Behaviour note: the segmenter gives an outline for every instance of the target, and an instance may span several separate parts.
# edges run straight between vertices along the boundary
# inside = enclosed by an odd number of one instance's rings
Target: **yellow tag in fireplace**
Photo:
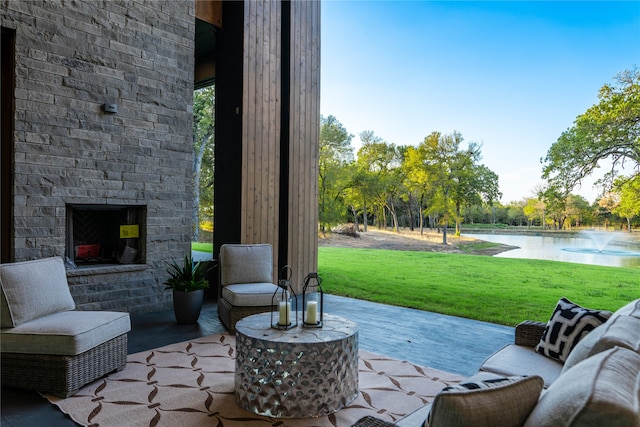
[[[137,225],[121,225],[120,228],[120,238],[138,238],[139,236],[139,225],[135,224]]]

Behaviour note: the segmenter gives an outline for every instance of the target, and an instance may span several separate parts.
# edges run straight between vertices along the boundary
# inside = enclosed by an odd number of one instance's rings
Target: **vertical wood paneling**
[[[287,263],[292,266],[294,274],[293,280],[300,291],[304,275],[317,269],[317,175],[318,171],[320,52],[320,1],[292,1],[290,22],[282,22],[282,4],[280,0],[244,1],[243,127],[242,140],[243,153],[242,166],[243,170],[241,220],[241,242],[246,243],[271,243],[278,255],[280,214],[280,179],[286,179],[288,183],[288,204],[286,214],[288,229],[286,244]],[[289,67],[290,79],[289,97],[283,110],[288,112],[289,127],[281,130],[282,56],[282,25],[290,25],[290,63]],[[287,132],[289,143],[288,160],[288,176],[280,177],[280,156],[281,132]],[[274,256],[274,271],[277,275],[277,256]]]
[[[291,56],[290,131],[289,207],[290,211],[288,244],[290,261],[294,266],[295,281],[301,285],[304,277],[308,272],[317,271],[317,182],[318,166],[320,79],[320,1],[292,1],[291,6]]]
[[[281,44],[281,19],[280,2],[276,0],[255,1],[245,0],[244,22],[243,129],[242,141],[243,147],[242,167],[243,171],[241,221],[241,242],[246,243],[271,243],[277,254],[278,242],[278,222],[279,178],[280,106],[281,74],[280,70]]]

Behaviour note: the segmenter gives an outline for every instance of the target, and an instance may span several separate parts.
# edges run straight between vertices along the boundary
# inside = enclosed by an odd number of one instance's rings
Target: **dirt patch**
[[[369,228],[368,232],[359,232],[355,238],[351,235],[336,233],[327,234],[326,237],[319,236],[318,242],[319,246],[326,246],[360,248],[388,249],[393,250],[424,251],[446,253],[461,253],[491,256],[517,247],[507,245],[491,244],[483,245],[481,240],[465,236],[457,237],[452,234],[447,234],[447,245],[442,244],[443,234],[431,230],[423,232],[407,230],[401,230],[397,233],[392,231]]]

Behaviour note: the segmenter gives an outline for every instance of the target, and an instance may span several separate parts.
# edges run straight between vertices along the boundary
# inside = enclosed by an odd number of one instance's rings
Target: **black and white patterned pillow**
[[[539,353],[551,358],[564,362],[571,351],[580,340],[596,327],[606,322],[608,318],[613,314],[609,311],[588,309],[580,306],[563,297],[559,301],[551,317],[546,326],[540,341],[535,349]]]

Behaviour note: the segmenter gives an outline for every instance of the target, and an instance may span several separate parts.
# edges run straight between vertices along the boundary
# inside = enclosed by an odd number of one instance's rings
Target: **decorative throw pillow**
[[[583,337],[598,326],[604,323],[613,314],[609,311],[595,310],[582,307],[574,303],[563,297],[559,301],[551,317],[546,326],[540,341],[535,350],[539,353],[551,358],[564,362],[571,351],[580,340]]]
[[[428,416],[423,427],[463,427],[467,426],[482,427],[491,427],[499,425],[503,427],[518,427],[522,425],[537,403],[544,384],[543,378],[536,376],[524,377],[520,376],[504,377],[493,377],[484,373],[487,378],[483,378],[481,373],[457,385],[444,388],[435,398]]]

